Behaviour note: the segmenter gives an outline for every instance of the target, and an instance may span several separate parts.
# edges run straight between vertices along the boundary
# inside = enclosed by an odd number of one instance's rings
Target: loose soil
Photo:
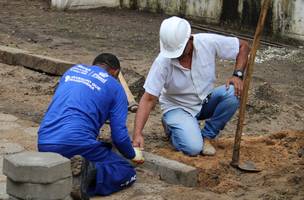
[[[304,90],[304,49],[297,47],[283,49],[264,47],[258,53],[257,62],[255,66],[252,85],[247,106],[246,121],[242,143],[241,156],[242,160],[253,160],[263,171],[256,174],[245,174],[229,166],[231,157],[237,114],[227,125],[220,136],[213,142],[217,150],[216,156],[212,157],[199,156],[195,157],[188,157],[173,149],[163,132],[160,120],[161,112],[158,105],[153,111],[144,130],[145,138],[145,150],[195,166],[200,170],[200,182],[199,189],[206,194],[210,191],[236,199],[304,199]],[[29,50],[35,53],[80,63],[89,63],[99,52],[112,52],[120,58],[126,79],[137,99],[141,96],[142,92],[143,77],[147,75],[150,66],[158,52],[158,32],[160,23],[167,16],[158,14],[119,9],[108,9],[104,8],[86,11],[76,11],[58,12],[49,9],[47,3],[41,0],[22,1],[14,0],[0,0],[0,44],[13,47]],[[20,66],[10,66],[0,63],[0,111],[12,114],[35,123],[39,123],[51,99],[57,83],[60,77],[52,76],[24,68]],[[217,85],[223,84],[233,71],[233,62],[218,60],[217,75]],[[6,134],[1,134],[0,139],[5,139],[11,142],[21,143],[28,150],[35,150],[36,141],[30,141],[27,137],[11,132]],[[176,192],[168,199],[188,199],[187,196],[179,195],[185,189],[177,187]],[[131,134],[133,129],[134,114],[130,113],[128,120],[128,127]],[[108,134],[108,126],[102,129],[103,134]]]

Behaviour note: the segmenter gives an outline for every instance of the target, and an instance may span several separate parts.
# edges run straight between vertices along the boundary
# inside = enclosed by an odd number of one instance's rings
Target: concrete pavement
[[[159,175],[143,168],[137,168],[137,172],[138,178],[136,183],[130,188],[106,197],[95,197],[90,199],[95,200],[122,200],[126,199],[141,200],[157,200],[170,199],[174,200],[193,199],[231,199],[227,196],[217,194],[209,191],[205,191],[201,188],[193,187],[187,187],[171,184],[161,181]],[[13,115],[5,114],[0,112],[0,158],[1,159],[0,166],[0,199],[8,200],[8,196],[6,193],[6,176],[3,175],[2,170],[3,166],[2,165],[3,158],[5,155],[34,149],[27,146],[25,150],[22,144],[18,144],[17,141],[25,141],[25,144],[31,143],[32,147],[36,145],[36,133],[38,129],[38,124],[33,124],[33,122],[23,120]],[[8,135],[14,135],[14,138],[10,138],[4,134],[9,133]],[[1,124],[7,124],[3,127]]]

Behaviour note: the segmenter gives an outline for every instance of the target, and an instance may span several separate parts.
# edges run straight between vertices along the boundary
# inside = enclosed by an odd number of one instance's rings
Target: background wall
[[[273,28],[274,32],[291,37],[302,40],[304,40],[304,0],[274,0],[273,7]]]
[[[255,28],[259,15],[261,4],[261,0],[51,0],[53,7],[64,10],[65,9],[83,9],[101,7],[122,7],[147,11],[165,13],[169,15],[176,15],[183,16],[203,21],[207,23],[219,24],[223,23],[241,27]],[[273,34],[298,39],[304,41],[304,0],[273,0],[267,16],[265,28],[266,31]]]

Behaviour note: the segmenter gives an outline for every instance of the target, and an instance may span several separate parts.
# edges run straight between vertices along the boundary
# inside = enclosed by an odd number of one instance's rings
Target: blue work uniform
[[[87,66],[78,64],[72,67],[63,75],[57,88],[53,98],[43,119],[38,132],[38,150],[44,152],[56,152],[70,159],[75,155],[81,155],[88,160],[94,163],[97,170],[96,183],[94,186],[89,188],[90,195],[107,195],[120,190],[132,184],[136,179],[136,174],[134,168],[122,157],[115,153],[111,149],[111,145],[97,140],[100,129],[108,119],[110,122],[112,142],[123,156],[129,159],[135,158],[135,154],[128,133],[126,125],[127,115],[127,97],[120,83],[110,75],[102,68],[97,66]]]

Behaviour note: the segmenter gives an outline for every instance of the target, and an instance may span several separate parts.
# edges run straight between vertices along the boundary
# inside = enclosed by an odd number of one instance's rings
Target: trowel
[[[253,67],[255,60],[256,53],[259,46],[259,42],[261,37],[268,8],[271,0],[264,0],[262,5],[258,23],[257,26],[254,38],[247,65],[244,83],[243,92],[241,98],[241,99],[238,122],[235,136],[235,140],[233,150],[232,160],[230,164],[232,166],[243,171],[248,172],[259,172],[262,170],[257,168],[253,161],[245,161],[244,163],[240,164],[239,160],[240,154],[240,145],[242,133],[244,122],[246,105],[248,97],[248,92],[250,83],[252,76],[253,71]]]

